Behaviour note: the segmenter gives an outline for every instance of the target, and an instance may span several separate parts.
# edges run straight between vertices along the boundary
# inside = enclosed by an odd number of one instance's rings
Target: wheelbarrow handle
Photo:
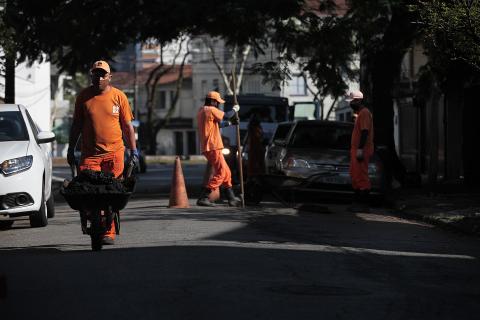
[[[135,167],[135,162],[133,161],[129,161],[129,164],[128,162],[125,178],[129,178],[132,174]]]
[[[72,178],[75,178],[77,175],[77,169],[76,165],[70,165],[70,167]]]

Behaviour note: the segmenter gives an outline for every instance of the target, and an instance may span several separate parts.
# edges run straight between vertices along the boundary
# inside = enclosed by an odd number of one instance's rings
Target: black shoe
[[[197,205],[200,206],[215,207],[215,203],[211,202],[208,198],[209,197],[203,197],[197,200]]]
[[[205,188],[202,190],[202,194],[201,196],[197,201],[197,205],[200,206],[214,207],[215,205],[215,203],[214,203],[209,200],[209,196],[212,190]]]
[[[229,206],[234,207],[240,207],[242,203],[241,199],[235,196],[235,195],[232,188],[228,188],[225,190],[227,195],[228,201]]]
[[[115,240],[112,238],[108,236],[104,236],[106,237],[103,237],[102,242],[103,245],[113,245],[115,244]]]

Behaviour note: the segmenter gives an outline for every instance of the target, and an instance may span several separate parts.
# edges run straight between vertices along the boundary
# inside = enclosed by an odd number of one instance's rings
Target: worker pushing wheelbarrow
[[[112,243],[106,243],[105,238],[113,232],[120,235],[120,210],[124,209],[127,204],[129,199],[135,188],[136,178],[130,175],[134,168],[134,164],[130,163],[125,179],[117,179],[113,177],[113,174],[100,171],[85,170],[80,172],[79,176],[74,176],[71,181],[66,180],[60,192],[64,197],[71,208],[79,211],[80,215],[82,232],[89,235],[91,239],[91,246],[93,251],[97,251],[101,250],[104,244],[114,244]]]
[[[82,180],[86,174],[82,171],[90,170],[94,172],[101,172],[118,182],[124,170],[124,152],[126,143],[130,151],[127,162],[135,166],[139,160],[139,155],[136,145],[136,135],[132,124],[133,116],[127,97],[123,92],[110,84],[112,76],[108,63],[104,61],[96,61],[90,70],[91,80],[91,85],[80,92],[76,98],[72,124],[69,139],[69,147],[67,155],[67,161],[72,168],[78,168],[80,172],[79,177],[80,181],[73,179],[71,189],[76,183],[80,182],[77,192],[69,192],[69,185],[65,189],[64,195],[73,209],[81,211],[82,225],[90,235],[95,235],[92,239],[92,247],[95,251],[102,248],[98,244],[97,234],[104,232],[100,244],[113,244],[119,225],[115,226],[115,221],[119,220],[117,212],[126,205],[130,190],[123,190],[117,194],[110,190],[115,183],[108,184]],[[81,159],[76,162],[74,150],[81,135]],[[95,187],[91,190],[81,190],[86,188],[88,181]],[[90,219],[91,224],[88,228],[84,222]],[[104,189],[100,190],[99,185],[104,185]],[[90,214],[93,213],[104,212],[100,214]]]

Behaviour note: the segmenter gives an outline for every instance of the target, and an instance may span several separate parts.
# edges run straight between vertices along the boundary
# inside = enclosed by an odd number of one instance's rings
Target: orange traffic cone
[[[203,186],[206,186],[208,182],[213,175],[214,173],[211,165],[209,164],[211,163],[207,163],[206,168],[206,170],[204,174],[203,182]],[[220,199],[220,192],[219,188],[215,188],[217,189],[212,190],[208,197],[210,202],[215,202]]]
[[[190,208],[187,194],[185,184],[183,173],[181,165],[180,158],[177,156],[175,160],[175,164],[173,173],[172,178],[172,183],[170,195],[169,206],[171,208]]]

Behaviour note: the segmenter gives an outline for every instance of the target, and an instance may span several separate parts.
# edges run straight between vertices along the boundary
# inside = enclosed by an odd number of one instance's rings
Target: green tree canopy
[[[430,59],[430,66],[437,76],[440,83],[444,81],[452,69],[460,68],[464,74],[464,79],[468,79],[468,75],[480,75],[480,1],[468,0],[431,0],[433,1],[423,2],[415,7],[419,12],[426,52]]]
[[[219,0],[185,1],[170,0],[156,1],[141,1],[119,0],[105,2],[93,0],[72,1],[58,0],[32,1],[24,0],[8,0],[4,24],[14,31],[16,48],[20,55],[18,61],[42,59],[45,53],[48,60],[71,73],[81,70],[87,70],[91,62],[101,58],[108,60],[130,43],[154,38],[164,42],[177,38],[181,33],[198,34],[207,34],[224,37],[228,43],[243,44],[249,43],[260,49],[260,42],[265,41],[266,29],[271,27],[272,20],[285,18],[300,11],[303,0],[279,0],[274,2],[266,0]]]

